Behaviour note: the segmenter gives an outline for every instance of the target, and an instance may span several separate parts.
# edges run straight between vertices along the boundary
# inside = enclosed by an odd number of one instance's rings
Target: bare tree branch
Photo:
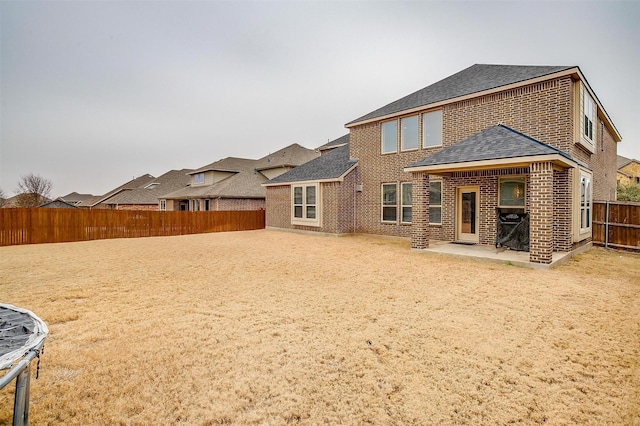
[[[36,207],[48,201],[53,185],[51,181],[43,177],[31,173],[22,177],[15,192],[18,193],[16,205],[20,207]]]

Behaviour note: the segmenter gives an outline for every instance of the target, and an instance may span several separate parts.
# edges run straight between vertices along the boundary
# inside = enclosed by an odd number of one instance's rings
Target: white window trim
[[[574,194],[575,199],[574,204],[574,241],[578,242],[592,236],[593,216],[593,172],[583,168],[577,168],[575,174]],[[582,203],[582,181],[584,177],[589,181],[587,196],[588,205],[584,207],[589,209],[589,222],[587,227],[582,227],[582,214],[583,210]]]
[[[401,151],[405,152],[408,151],[417,151],[420,147],[420,135],[419,131],[420,123],[420,116],[416,114],[416,115],[407,116],[400,119],[400,139]],[[415,147],[407,148],[405,146],[405,134],[404,130],[403,123],[406,119],[410,119],[411,118],[415,118],[416,124],[415,133],[416,131],[416,143]]]
[[[193,184],[196,185],[200,185],[205,183],[205,179],[204,172],[200,173],[197,173],[193,175]],[[201,177],[202,181],[198,181],[197,179],[200,175]]]
[[[498,178],[498,207],[502,208],[519,209],[525,209],[526,205],[526,195],[527,185],[525,176],[503,176]],[[523,205],[521,206],[516,206],[504,205],[500,204],[501,200],[501,193],[502,189],[501,182],[504,180],[517,180],[523,180],[524,184]]]
[[[578,132],[579,133],[578,142],[591,153],[595,153],[597,131],[594,129],[597,125],[597,106],[593,98],[589,93],[585,85],[581,83],[578,96],[579,96],[578,100],[579,108],[578,106],[579,116],[577,122],[579,127]],[[590,115],[592,134],[590,139],[585,133],[585,115]],[[589,114],[585,114],[585,107],[590,107],[591,109]]]
[[[398,151],[398,132],[399,124],[397,119],[393,119],[395,120],[390,120],[382,122],[380,125],[380,135],[381,137],[380,142],[381,140],[380,150],[381,154],[390,154],[397,153]],[[395,147],[393,151],[385,151],[384,149],[385,145],[384,136],[384,125],[393,122],[394,122],[396,126],[395,145]]]
[[[321,186],[319,182],[312,183],[308,183],[291,185],[291,223],[294,225],[298,225],[320,227],[321,225],[321,210],[322,212],[321,194],[320,190]],[[315,187],[316,197],[315,203],[316,217],[311,219],[306,218],[307,207],[312,205],[307,205],[306,194],[306,187]],[[296,187],[302,187],[302,211],[303,217],[299,218],[295,217],[295,197],[294,193]]]
[[[159,201],[159,210],[162,211],[166,211],[166,200],[162,199],[160,200]]]
[[[380,196],[381,203],[380,218],[382,223],[393,223],[398,224],[398,186],[397,182],[383,182],[380,187],[381,191]],[[389,205],[384,204],[384,186],[391,186],[391,185],[395,186],[396,196],[396,201],[394,205],[388,204]],[[384,207],[395,207],[395,220],[384,220]]]
[[[429,224],[432,225],[442,225],[442,210],[443,188],[443,181],[441,180],[430,180],[430,186],[432,182],[433,183],[439,183],[440,185],[440,191],[441,197],[440,204],[433,204],[429,203],[429,208],[436,207],[440,208],[440,222],[434,222],[431,220],[431,216],[430,214],[429,220]]]
[[[402,182],[400,185],[400,215],[399,213],[401,223],[404,224],[410,224],[412,223],[413,213],[412,204],[404,204],[404,186],[409,185],[412,187],[412,182]],[[411,208],[411,220],[409,221],[404,221],[404,209],[406,208]],[[411,198],[413,198],[412,189],[411,187]]]
[[[422,139],[421,144],[423,149],[427,149],[432,148],[441,147],[443,143],[442,138],[443,140],[443,128],[442,130],[443,122],[443,111],[440,109],[437,110],[429,111],[421,114],[420,124],[422,127]],[[425,117],[434,113],[440,113],[440,144],[436,145],[426,145],[426,135],[424,121],[425,123]]]

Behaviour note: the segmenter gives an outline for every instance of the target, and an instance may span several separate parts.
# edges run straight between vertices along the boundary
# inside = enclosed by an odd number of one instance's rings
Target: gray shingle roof
[[[617,168],[618,170],[635,161],[636,163],[637,161],[637,160],[624,157],[625,156],[617,155]]]
[[[145,174],[137,178],[135,178],[101,196],[82,201],[76,205],[79,207],[92,207],[98,204],[103,200],[112,196],[122,191],[127,190],[143,187],[155,179],[155,177],[149,174]]]
[[[570,160],[574,161],[569,154],[512,129],[504,125],[495,125],[452,145],[407,166],[407,168],[463,163],[467,162],[480,161],[558,154]]]
[[[257,160],[234,157],[228,157],[221,160],[214,162],[195,170],[191,171],[189,174],[193,175],[199,173],[211,171],[240,172],[249,168],[253,168]]]
[[[317,148],[317,150],[322,151],[323,151],[335,148],[349,143],[349,134],[347,134],[327,143]]]
[[[439,102],[495,88],[536,78],[577,67],[573,66],[529,66],[507,65],[476,64],[457,73],[391,103],[348,123],[347,126],[356,123]]]
[[[104,200],[103,203],[110,204],[117,204],[121,205],[125,204],[144,205],[144,204],[151,205],[158,203],[158,199],[169,193],[185,187],[190,181],[190,177],[188,174],[193,170],[189,169],[184,169],[180,170],[172,170],[147,183],[142,187],[130,189],[126,189]]]
[[[351,159],[349,155],[349,145],[347,144],[333,150],[319,157],[293,169],[265,183],[265,185],[299,182],[337,179],[344,175],[347,171],[357,164],[357,160]]]
[[[255,169],[259,171],[283,167],[295,167],[305,163],[319,156],[319,155],[316,151],[303,147],[296,143],[288,146],[264,157],[256,161],[255,165]]]

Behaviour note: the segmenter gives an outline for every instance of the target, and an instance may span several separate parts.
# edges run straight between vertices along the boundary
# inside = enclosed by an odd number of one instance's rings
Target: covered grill
[[[519,209],[512,209],[498,208],[497,212],[496,247],[504,247],[519,251],[529,251],[529,213],[526,213]]]

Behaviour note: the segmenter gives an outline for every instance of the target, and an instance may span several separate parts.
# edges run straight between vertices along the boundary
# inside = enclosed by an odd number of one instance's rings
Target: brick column
[[[553,241],[553,214],[554,210],[553,201],[553,163],[549,162],[541,162],[537,163],[532,163],[530,169],[530,254],[529,256],[530,262],[548,264],[552,263]]]
[[[411,239],[411,245],[412,249],[424,249],[429,247],[429,175],[423,172],[412,172],[412,216]]]
[[[554,226],[554,250],[560,252],[569,252],[572,248],[572,202],[571,169],[567,169],[554,172]]]

